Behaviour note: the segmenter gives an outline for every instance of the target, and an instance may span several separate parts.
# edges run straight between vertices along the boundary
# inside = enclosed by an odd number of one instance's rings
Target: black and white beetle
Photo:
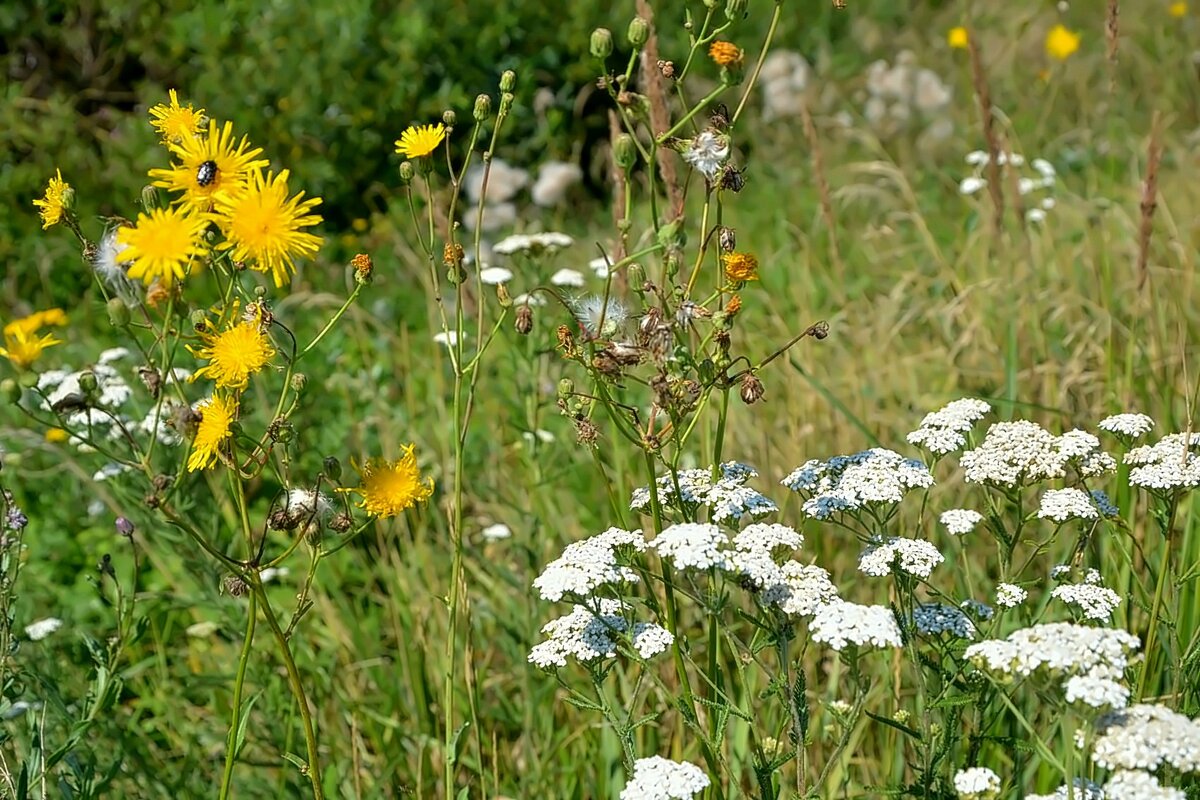
[[[199,165],[196,175],[196,180],[199,186],[206,187],[212,184],[216,179],[218,172],[218,167],[215,161],[211,160],[206,160]]]

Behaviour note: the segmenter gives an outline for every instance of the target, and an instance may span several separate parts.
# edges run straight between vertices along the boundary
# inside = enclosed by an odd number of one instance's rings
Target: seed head
[[[249,588],[245,581],[239,576],[230,574],[226,576],[223,582],[225,591],[232,597],[238,598],[247,595]]]
[[[528,305],[523,305],[518,308],[515,321],[515,328],[518,333],[522,335],[528,335],[531,331],[533,327],[533,313],[532,308]]]
[[[740,389],[740,397],[745,404],[751,405],[762,399],[765,393],[763,383],[753,373],[747,372],[743,377]]]

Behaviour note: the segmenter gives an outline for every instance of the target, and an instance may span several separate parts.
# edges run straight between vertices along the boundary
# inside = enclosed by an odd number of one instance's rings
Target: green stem
[[[1145,661],[1138,683],[1137,697],[1139,701],[1144,698],[1156,654],[1154,649],[1157,643],[1157,629],[1162,610],[1168,574],[1170,570],[1171,551],[1173,546],[1174,518],[1177,507],[1177,498],[1173,497],[1166,517],[1164,535],[1165,539],[1163,559],[1160,568],[1150,615],[1144,651],[1146,655]]]
[[[246,631],[240,656],[234,686],[231,721],[227,737],[227,751],[219,796],[219,800],[226,800],[230,794],[233,771],[237,756],[237,744],[238,732],[241,726],[242,697],[246,672],[256,625],[257,603],[257,596],[251,592],[249,598]]]

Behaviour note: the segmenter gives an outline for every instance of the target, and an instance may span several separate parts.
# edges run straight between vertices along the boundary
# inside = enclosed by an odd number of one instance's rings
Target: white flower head
[[[812,460],[797,468],[783,480],[781,484],[807,497],[802,508],[807,516],[818,519],[827,519],[839,513],[851,512],[864,507],[899,503],[910,489],[930,487],[935,480],[922,462],[905,458],[894,452],[880,447],[850,455],[834,457],[825,462]]]
[[[712,182],[730,154],[730,146],[728,137],[710,130],[705,130],[692,139],[690,145],[683,152],[683,159]]]
[[[1047,518],[1060,523],[1065,522],[1070,519],[1078,519],[1082,520],[1095,519],[1099,516],[1099,511],[1092,499],[1091,495],[1077,488],[1068,488],[1059,490],[1047,490],[1042,496],[1038,513],[1038,518]]]
[[[1130,693],[1130,689],[1118,680],[1098,672],[1090,672],[1083,675],[1076,675],[1069,678],[1064,685],[1065,697],[1069,703],[1079,703],[1094,709],[1119,709],[1126,706]]]
[[[1051,795],[1025,794],[1025,800],[1105,800],[1105,793],[1100,785],[1082,778],[1077,778],[1072,781],[1073,786],[1070,790],[1066,784],[1062,785]]]
[[[900,629],[893,613],[889,608],[877,605],[866,606],[835,599],[818,608],[809,623],[810,638],[814,641],[827,643],[833,650],[840,651],[850,645],[881,648],[902,646]]]
[[[986,187],[987,183],[986,179],[976,176],[969,176],[961,180],[959,187],[959,194],[966,196],[972,195]]]
[[[1096,724],[1097,737],[1093,745],[1091,757],[1097,765],[1110,770],[1124,769],[1154,771],[1166,764],[1181,773],[1200,773],[1200,720],[1191,719],[1161,705],[1151,704],[1138,704],[1126,708],[1112,711],[1099,719]]]
[[[619,563],[619,551],[645,551],[646,543],[641,531],[628,531],[617,528],[611,528],[603,533],[568,545],[560,557],[546,566],[533,584],[543,599],[556,602],[569,593],[581,597],[589,596],[597,587],[616,583],[635,582],[640,579],[633,570]]]
[[[928,578],[934,567],[944,561],[943,555],[932,543],[922,540],[906,538],[893,538],[889,540],[873,545],[861,554],[859,561],[859,570],[865,574],[874,577],[885,577],[892,574],[893,565],[901,572],[921,578]]]
[[[529,183],[529,171],[511,165],[502,159],[494,158],[486,164],[478,164],[469,170],[464,182],[467,196],[474,207],[482,199],[488,204],[499,204],[510,200]],[[485,174],[487,178],[486,195],[484,185]]]
[[[1028,598],[1028,591],[1021,587],[1010,583],[1001,583],[997,586],[995,603],[1002,608],[1013,608],[1022,603]]]
[[[1097,425],[1100,429],[1131,440],[1139,438],[1148,433],[1154,426],[1154,420],[1147,415],[1139,413],[1123,413],[1106,417]]]
[[[1154,444],[1135,448],[1126,453],[1124,459],[1125,463],[1133,466],[1129,476],[1129,484],[1153,491],[1161,492],[1193,488],[1200,484],[1200,455],[1195,451],[1200,442],[1200,433],[1172,434],[1164,437]]]
[[[516,234],[509,236],[492,246],[492,253],[502,255],[513,255],[518,253],[527,252],[536,255],[544,253],[552,253],[572,245],[574,241],[570,236],[557,232],[544,232],[531,234]]]
[[[959,800],[992,800],[1000,794],[1001,782],[999,776],[990,769],[982,767],[973,767],[967,769],[959,770],[954,776],[953,781],[956,794]]]
[[[1140,646],[1139,638],[1125,631],[1064,623],[1045,623],[1018,630],[1003,640],[987,640],[968,646],[964,656],[977,667],[1004,681],[1015,680],[1038,672],[1063,679],[1091,673],[1097,677],[1120,679],[1128,663],[1129,653]]]
[[[555,272],[550,279],[550,283],[555,286],[579,288],[585,286],[585,276],[580,272],[576,270],[567,268],[562,268]]]
[[[710,779],[699,767],[688,762],[677,762],[657,756],[638,759],[634,765],[634,772],[619,796],[619,800],[690,800],[710,786]]]
[[[556,206],[562,203],[571,187],[582,181],[583,173],[579,165],[572,163],[557,161],[550,161],[541,165],[538,170],[538,176],[531,189],[531,198],[536,205],[547,208]]]
[[[1066,468],[1071,466],[1086,477],[1101,474],[1115,468],[1115,462],[1110,455],[1099,450],[1099,440],[1092,434],[1077,430],[1056,437],[1035,423],[1027,420],[993,423],[982,443],[976,448],[961,454],[960,465],[967,481],[1007,487],[1013,487],[1066,476]]]
[[[1155,775],[1139,770],[1119,770],[1110,775],[1103,787],[1102,800],[1187,800],[1186,792],[1174,788],[1162,786]]]
[[[802,547],[804,539],[803,534],[788,526],[775,523],[753,523],[745,528],[734,537],[734,546],[743,551],[762,551],[772,555],[782,552],[790,553]]]
[[[33,641],[39,641],[46,638],[57,631],[62,627],[63,623],[62,619],[51,617],[37,620],[24,627],[24,631],[27,637]]]
[[[508,525],[501,523],[496,523],[482,528],[481,534],[484,539],[488,541],[496,541],[511,538],[512,532]]]
[[[506,283],[512,279],[513,275],[512,271],[502,267],[486,267],[480,270],[479,275],[481,282],[488,285],[497,285]]]
[[[660,556],[671,561],[676,570],[692,568],[702,570],[714,567],[726,568],[728,564],[724,551],[729,539],[715,524],[701,523],[678,523],[665,528],[656,538],[649,542],[649,546],[657,551]]]
[[[1057,587],[1051,592],[1051,597],[1058,599],[1069,605],[1078,607],[1086,619],[1101,621],[1108,621],[1121,601],[1120,595],[1110,589],[1099,584],[1100,577],[1098,572],[1090,573],[1082,584],[1064,584]]]
[[[653,623],[638,622],[634,624],[631,633],[634,648],[643,659],[648,659],[667,650],[675,641],[674,635],[667,629]]]
[[[971,532],[984,518],[979,512],[968,509],[952,509],[944,512],[940,515],[939,520],[944,527],[953,535],[964,535]]]
[[[699,506],[709,507],[713,522],[722,522],[728,519],[739,520],[746,515],[757,517],[777,510],[777,506],[768,498],[745,484],[749,479],[757,476],[757,472],[750,466],[731,460],[720,465],[718,478],[714,479],[712,469],[697,469],[681,470],[674,476],[669,474],[661,476],[655,485],[660,505],[682,507],[686,510]],[[651,495],[648,487],[642,487],[632,493],[630,508],[645,513],[650,507]]]
[[[441,344],[449,348],[453,348],[457,345],[458,339],[458,335],[457,331],[443,331],[435,334],[432,338],[434,342]]]
[[[628,629],[628,624],[622,614],[627,608],[620,600],[603,598],[594,609],[584,605],[575,605],[571,613],[548,622],[542,629],[548,638],[532,648],[528,656],[528,661],[544,669],[566,666],[568,657],[573,657],[582,663],[616,656],[616,636]]]

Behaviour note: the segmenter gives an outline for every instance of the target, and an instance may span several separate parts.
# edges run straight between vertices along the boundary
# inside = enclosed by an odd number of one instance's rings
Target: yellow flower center
[[[414,454],[414,445],[408,445],[400,459],[394,462],[381,459],[371,459],[361,469],[361,486],[348,490],[362,495],[360,506],[373,516],[386,517],[394,516],[431,496],[433,485],[431,478],[421,478]]]
[[[206,346],[192,352],[199,357],[207,359],[210,363],[195,372],[190,380],[206,376],[212,379],[218,387],[239,390],[244,390],[248,384],[250,376],[262,369],[276,353],[256,322],[241,322],[218,334],[209,334],[204,337]]]

